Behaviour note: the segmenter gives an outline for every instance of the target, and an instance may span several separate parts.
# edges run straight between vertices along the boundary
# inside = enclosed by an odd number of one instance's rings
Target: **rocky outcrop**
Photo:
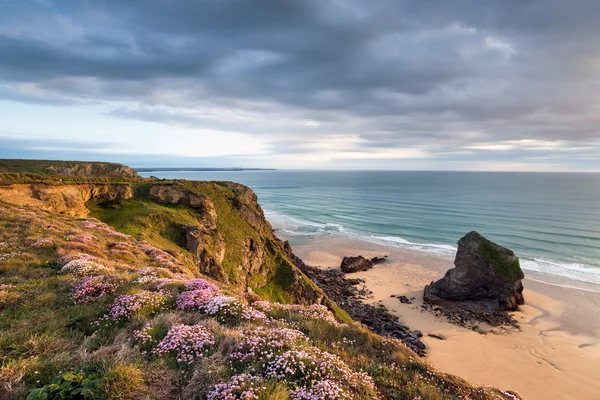
[[[342,272],[347,273],[351,273],[369,270],[376,264],[385,262],[385,258],[381,257],[375,257],[369,260],[360,255],[356,257],[344,257],[341,264],[340,268]]]
[[[266,220],[264,213],[258,202],[258,199],[255,193],[248,187],[244,185],[232,182],[220,182],[220,184],[234,191],[235,196],[232,200],[232,204],[236,210],[240,213],[246,222],[255,229],[264,234],[268,234],[271,230],[271,226]]]
[[[129,199],[133,197],[134,193],[130,185],[126,184],[80,184],[58,185],[49,185],[41,183],[34,184],[17,184],[0,186],[0,200],[13,204],[21,206],[26,205],[59,214],[64,214],[79,218],[86,218],[90,211],[86,208],[85,203],[92,199],[99,198],[107,200]]]
[[[524,304],[522,279],[524,278],[518,259],[512,251],[488,240],[476,232],[470,232],[458,241],[458,249],[455,260],[455,268],[449,270],[443,278],[425,287],[424,296],[425,301],[434,304],[439,304],[445,301],[464,302],[470,307],[475,307],[492,312],[497,311],[510,311],[517,310],[519,305]]]
[[[202,221],[205,228],[209,230],[217,229],[217,214],[213,203],[208,196],[194,191],[181,184],[175,183],[170,184],[155,184],[150,187],[150,199],[159,203],[178,205],[184,205],[194,209],[202,213]]]

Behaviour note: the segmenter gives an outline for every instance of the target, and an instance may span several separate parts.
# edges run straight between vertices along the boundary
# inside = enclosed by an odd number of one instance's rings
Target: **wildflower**
[[[218,296],[222,296],[221,292],[216,287],[209,287],[186,291],[180,294],[176,302],[177,308],[184,310],[201,310],[214,298]]]
[[[61,268],[60,273],[65,274],[79,276],[97,275],[97,274],[109,271],[107,267],[100,263],[96,261],[95,257],[88,256],[70,261]]]
[[[232,377],[229,382],[215,385],[212,391],[207,394],[207,400],[258,400],[260,395],[266,390],[261,378],[247,374],[240,374]]]
[[[235,366],[243,368],[248,363],[262,364],[273,359],[285,351],[295,349],[308,342],[308,338],[301,332],[295,329],[283,328],[273,328],[267,329],[263,327],[259,327],[255,329],[245,329],[242,334],[243,339],[239,342],[229,356],[231,363]]]
[[[111,321],[116,321],[124,319],[129,319],[136,314],[152,314],[163,308],[166,305],[167,297],[163,292],[156,292],[142,291],[131,295],[124,295],[117,297],[107,313],[103,318],[104,320]]]
[[[72,297],[75,304],[81,304],[93,301],[115,292],[117,288],[117,285],[111,282],[107,276],[86,276],[73,283]]]
[[[221,295],[213,298],[204,305],[201,310],[208,315],[215,316],[222,321],[230,319],[252,320],[261,319],[265,320],[266,316],[261,312],[254,309],[235,298]]]
[[[259,301],[254,303],[253,302],[253,307],[268,313],[269,312],[281,311],[294,312],[299,314],[304,317],[312,319],[319,319],[327,322],[335,326],[343,326],[346,324],[340,324],[335,318],[332,312],[325,306],[318,304],[307,305],[293,304],[287,304],[273,303],[265,301]]]
[[[331,380],[321,380],[309,389],[302,387],[293,392],[291,399],[294,400],[351,400],[354,396],[338,383]]]
[[[173,326],[152,352],[158,355],[173,354],[179,363],[191,364],[197,359],[205,356],[215,343],[214,338],[207,328],[199,325],[190,326],[181,324]]]

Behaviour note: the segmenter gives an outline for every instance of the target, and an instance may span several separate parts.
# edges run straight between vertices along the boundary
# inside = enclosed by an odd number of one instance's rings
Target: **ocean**
[[[469,231],[476,230],[491,240],[511,249],[520,257],[523,269],[540,280],[548,277],[549,283],[579,287],[578,283],[585,283],[587,290],[600,290],[600,174],[549,173],[450,172],[376,171],[246,171],[224,172],[176,171],[163,172],[155,171],[140,175],[197,180],[227,180],[245,184],[255,191],[269,221],[289,237],[304,241],[325,236],[346,236],[407,250],[453,257],[457,240]]]

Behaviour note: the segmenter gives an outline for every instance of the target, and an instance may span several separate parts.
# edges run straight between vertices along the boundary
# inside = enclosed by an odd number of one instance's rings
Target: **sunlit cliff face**
[[[238,166],[309,168],[536,170],[600,170],[600,119],[600,27],[593,16],[600,14],[600,3],[593,0],[578,0],[571,6],[559,0],[507,1],[462,1],[449,8],[446,2],[382,1],[375,5],[365,1],[321,2],[315,0],[271,1],[255,3],[240,1],[118,2],[107,0],[74,3],[66,0],[0,0],[0,119],[0,157],[105,159],[137,165]]]

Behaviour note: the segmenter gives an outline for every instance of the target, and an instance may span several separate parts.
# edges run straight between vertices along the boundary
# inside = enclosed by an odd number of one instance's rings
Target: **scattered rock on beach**
[[[387,260],[383,257],[374,257],[370,260],[360,255],[356,257],[344,257],[341,264],[341,268],[342,272],[347,273],[351,273],[369,270],[376,264],[384,263]]]
[[[440,334],[435,334],[429,333],[428,336],[432,338],[434,338],[440,340],[446,340],[446,337],[444,335]]]
[[[406,346],[421,356],[426,356],[426,346],[418,335],[413,333],[407,325],[399,322],[398,317],[392,314],[384,308],[365,303],[361,300],[372,296],[370,291],[366,288],[364,279],[355,278],[347,279],[343,273],[335,269],[325,270],[307,265],[298,257],[294,254],[288,242],[284,242],[284,249],[288,258],[299,268],[341,308],[345,311],[356,321],[360,322],[376,333],[401,340]]]

